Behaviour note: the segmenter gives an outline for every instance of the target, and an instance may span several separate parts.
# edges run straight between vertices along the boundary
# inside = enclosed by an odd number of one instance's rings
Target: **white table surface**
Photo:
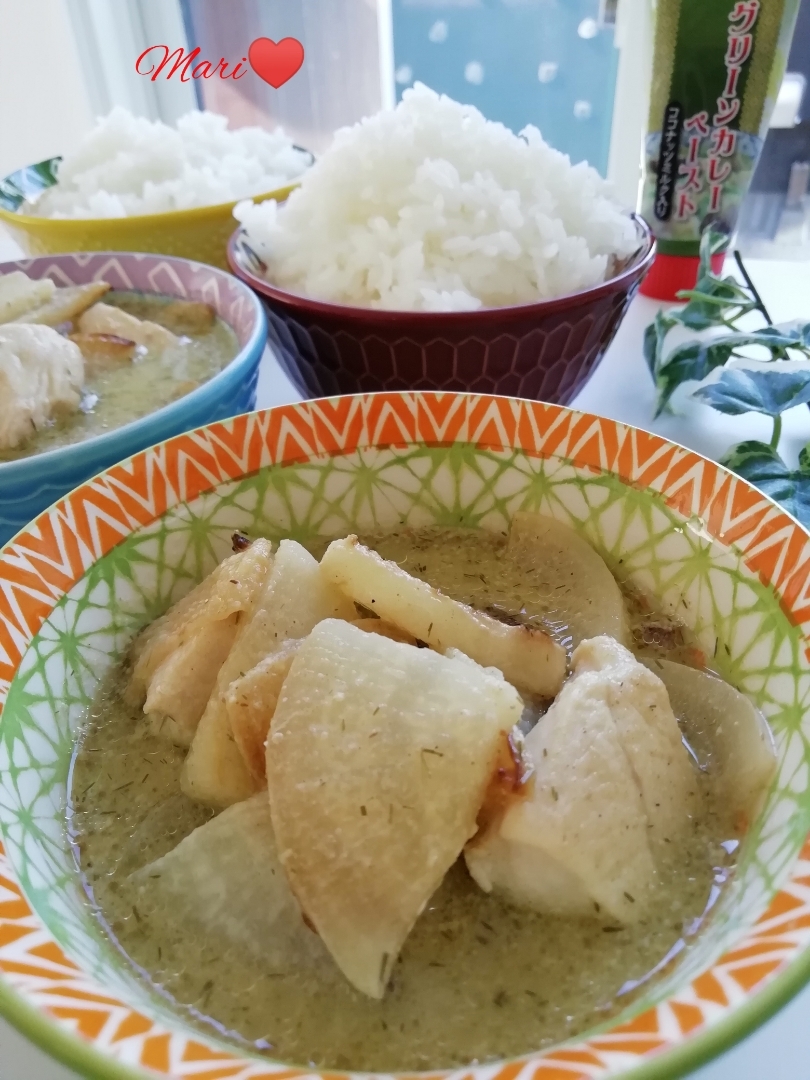
[[[652,421],[654,392],[641,352],[642,333],[660,305],[643,297],[636,297],[612,345],[592,379],[573,404],[577,407],[652,430],[709,456],[717,457],[732,443],[747,438],[770,438],[770,420],[750,416],[729,418],[688,399],[679,403],[679,413]],[[743,1043],[693,1075],[693,1080],[810,1080],[810,986],[773,1019]],[[749,260],[747,266],[775,323],[804,317],[810,321],[810,263],[785,263]],[[55,1063],[0,1019],[0,1080],[77,1080],[76,1074]],[[266,352],[261,367],[257,406],[266,407],[298,400],[299,396],[270,354]],[[783,452],[792,460],[810,439],[810,409],[798,408],[785,416]],[[0,232],[0,261],[17,257],[15,245]]]

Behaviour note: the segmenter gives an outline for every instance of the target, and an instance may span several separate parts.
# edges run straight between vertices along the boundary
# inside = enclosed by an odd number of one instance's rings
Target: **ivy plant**
[[[801,452],[797,471],[790,470],[778,453],[784,411],[810,402],[810,371],[796,365],[796,361],[810,360],[810,322],[786,327],[775,327],[737,251],[734,255],[744,282],[712,273],[711,257],[726,241],[725,237],[708,230],[701,239],[700,268],[695,288],[677,294],[686,306],[659,312],[644,334],[644,355],[657,390],[656,416],[670,409],[672,395],[681,384],[692,381],[703,382],[717,367],[722,369],[718,380],[699,387],[692,396],[728,416],[755,412],[773,418],[772,436],[769,443],[749,439],[732,447],[720,461],[780,503],[810,529],[810,442]],[[742,351],[759,345],[767,362],[786,361],[773,370],[728,367],[729,360],[750,358]],[[667,337],[678,326],[700,335],[667,349]],[[742,329],[739,322],[755,311],[765,324],[756,330]]]

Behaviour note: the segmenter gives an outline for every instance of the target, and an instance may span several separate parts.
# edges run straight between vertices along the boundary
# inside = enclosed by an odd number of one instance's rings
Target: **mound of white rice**
[[[179,118],[175,128],[137,116],[118,106],[106,117],[100,120],[72,152],[65,156],[58,168],[58,184],[44,192],[31,211],[50,218],[111,218],[187,209],[232,201],[276,190],[301,175],[309,165],[309,156],[294,148],[292,142],[280,128],[271,133],[255,127],[229,131],[226,117],[212,113],[193,111]]]
[[[386,309],[438,311],[465,310],[525,303],[570,293],[603,281],[612,270],[612,258],[630,256],[638,245],[634,223],[611,198],[607,184],[587,163],[572,166],[568,157],[547,146],[537,128],[528,127],[518,136],[499,123],[488,122],[476,108],[459,104],[417,83],[393,111],[385,111],[341,131],[284,204],[240,202],[233,212],[246,229],[251,246],[268,265],[267,280],[290,291],[327,301]]]

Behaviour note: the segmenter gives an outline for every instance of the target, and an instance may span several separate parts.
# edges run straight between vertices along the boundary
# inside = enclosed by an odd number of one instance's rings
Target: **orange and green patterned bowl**
[[[716,649],[722,673],[747,692],[766,714],[775,732],[780,765],[762,817],[745,840],[738,869],[695,942],[616,1018],[566,1044],[495,1065],[472,1065],[451,1075],[459,1080],[582,1080],[675,1078],[724,1049],[765,1020],[810,978],[810,539],[800,526],[766,497],[723,468],[657,436],[607,420],[538,402],[470,395],[403,392],[312,401],[242,416],[184,434],[117,465],[67,496],[17,536],[0,555],[0,1010],[34,1041],[84,1074],[104,1078],[172,1077],[187,1080],[321,1080],[311,1068],[271,1060],[188,1026],[106,942],[81,890],[63,835],[67,777],[73,739],[102,675],[157,604],[175,598],[225,554],[235,528],[303,540],[398,524],[457,523],[502,531],[517,509],[540,510],[572,525],[636,583],[689,621],[707,651]]]

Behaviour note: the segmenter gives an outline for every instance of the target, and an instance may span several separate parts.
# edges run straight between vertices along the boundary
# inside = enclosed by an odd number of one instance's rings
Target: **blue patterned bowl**
[[[224,370],[194,391],[148,415],[109,432],[77,444],[14,461],[0,463],[0,547],[20,529],[64,494],[108,467],[156,443],[193,428],[251,410],[255,407],[258,370],[267,335],[266,321],[260,302],[250,289],[225,271],[185,259],[147,254],[102,252],[52,255],[0,264],[0,275],[20,269],[33,279],[51,278],[59,287],[105,280],[115,288],[151,292],[209,303],[236,334],[241,351]]]

